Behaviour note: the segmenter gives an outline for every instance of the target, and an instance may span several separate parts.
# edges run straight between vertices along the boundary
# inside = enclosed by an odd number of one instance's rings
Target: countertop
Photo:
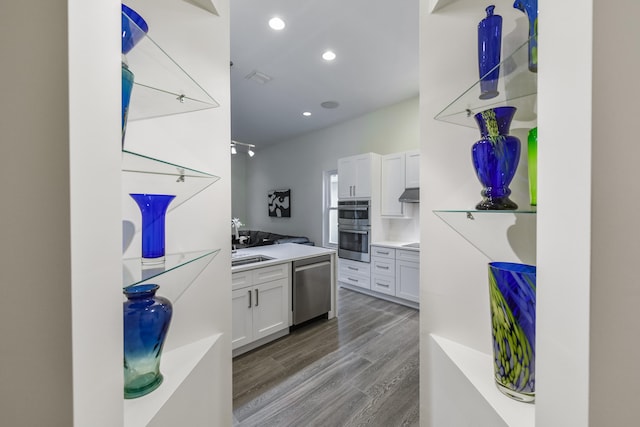
[[[262,255],[273,258],[269,260],[242,265],[231,267],[232,273],[279,264],[321,255],[336,254],[336,250],[321,247],[304,245],[293,243],[286,243],[284,244],[276,244],[249,248],[239,249],[234,253],[232,253],[232,259],[238,259],[251,256]]]
[[[398,241],[378,241],[376,242],[371,243],[371,246],[379,246],[391,248],[396,249],[410,250],[419,252],[421,248],[409,247],[403,246],[405,245],[413,243],[418,243],[416,242],[412,242],[406,241],[408,242]]]

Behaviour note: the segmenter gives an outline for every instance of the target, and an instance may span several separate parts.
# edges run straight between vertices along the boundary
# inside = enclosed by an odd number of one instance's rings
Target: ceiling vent
[[[326,109],[333,109],[338,107],[339,105],[339,103],[335,101],[326,101],[321,103],[321,107],[325,108]]]
[[[245,76],[245,79],[255,82],[259,84],[265,84],[272,80],[272,77],[258,71],[255,70]]]

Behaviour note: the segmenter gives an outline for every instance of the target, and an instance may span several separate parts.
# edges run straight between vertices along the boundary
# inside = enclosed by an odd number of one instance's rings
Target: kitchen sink
[[[274,259],[274,258],[262,255],[250,255],[252,256],[247,256],[241,257],[234,259],[232,259],[232,267],[250,264],[260,262]]]

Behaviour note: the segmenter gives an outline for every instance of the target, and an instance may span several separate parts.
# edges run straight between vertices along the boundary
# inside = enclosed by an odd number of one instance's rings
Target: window
[[[324,172],[324,178],[323,182],[324,190],[323,219],[323,247],[337,247],[338,239],[338,202],[338,177],[337,170],[333,170]]]

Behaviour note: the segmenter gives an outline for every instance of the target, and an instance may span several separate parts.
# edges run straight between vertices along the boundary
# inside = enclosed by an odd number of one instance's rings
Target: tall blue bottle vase
[[[131,399],[146,395],[158,388],[163,381],[163,376],[160,371],[160,364],[163,346],[165,341],[172,317],[172,304],[168,299],[155,295],[160,286],[153,284],[143,284],[126,287],[123,292],[127,298],[123,305],[124,347],[124,398]]]
[[[506,395],[516,400],[532,403],[535,399],[535,331],[536,309],[536,267],[524,264],[501,262],[491,262],[489,266],[489,290],[494,362],[494,376],[497,388]]]
[[[480,129],[481,137],[472,147],[472,162],[479,180],[483,186],[481,193],[483,200],[475,206],[477,210],[514,210],[519,206],[508,197],[511,193],[509,186],[515,174],[519,162],[521,146],[520,141],[517,137],[508,135],[511,122],[516,111],[516,107],[506,106],[493,108],[477,113],[474,117]]]
[[[537,43],[538,35],[538,0],[515,0],[513,7],[520,10],[526,14],[529,22],[529,31],[528,35],[529,39],[528,44],[528,67],[531,72],[537,73],[538,61]]]
[[[142,264],[159,264],[164,262],[165,258],[165,235],[166,213],[170,203],[176,197],[175,195],[147,194],[134,193],[130,195],[136,202],[141,212],[142,218],[142,230],[141,234],[142,246]]]
[[[125,55],[130,52],[133,48],[145,35],[148,31],[148,25],[144,19],[135,11],[122,3],[121,29],[122,35],[122,93],[122,148],[124,144],[129,107],[135,78],[133,73],[128,66]]]
[[[497,89],[500,70],[499,64],[501,57],[502,23],[502,16],[494,14],[495,5],[491,5],[486,8],[486,17],[479,22],[478,27],[478,61],[481,93],[479,99],[490,99],[496,97],[499,93]]]

